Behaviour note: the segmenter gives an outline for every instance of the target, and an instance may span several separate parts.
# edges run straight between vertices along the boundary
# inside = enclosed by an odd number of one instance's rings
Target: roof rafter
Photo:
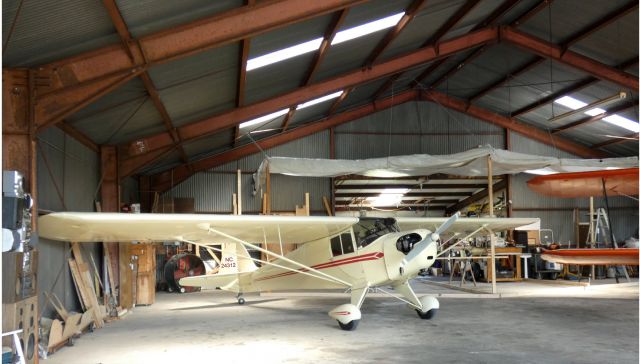
[[[606,80],[630,89],[638,91],[638,81],[637,77],[572,51],[563,49],[562,47],[528,34],[518,31],[511,27],[503,27],[500,31],[501,39],[540,56],[552,59],[588,73],[602,80]]]
[[[639,137],[639,133],[633,133],[624,136],[618,137],[611,137],[611,140],[592,145],[591,148],[597,149],[600,148],[608,146],[627,142],[631,141],[635,141],[637,142]]]
[[[562,49],[566,50],[576,43],[627,14],[638,7],[638,3],[631,3],[607,15],[597,21],[585,27],[570,37],[561,44]],[[544,61],[546,58],[540,57],[523,66],[517,70],[491,85],[478,92],[478,93],[470,97],[470,102],[473,102],[498,87],[516,77],[528,71]],[[534,9],[541,10],[542,7],[535,6]]]
[[[440,105],[491,123],[499,126],[519,133],[529,138],[585,158],[599,158],[604,156],[604,153],[598,152],[569,140],[558,136],[551,136],[547,131],[528,125],[506,116],[501,115],[468,103],[466,101],[454,98],[434,90],[422,91],[422,99],[426,101],[430,101]]]
[[[178,148],[183,163],[188,163],[188,157],[180,144],[181,140],[174,127],[171,119],[167,111],[151,78],[146,70],[139,73],[143,83],[155,107],[159,113],[167,131],[171,136],[173,142]],[[146,60],[142,59],[136,59],[137,55],[142,55],[144,59],[144,52],[141,48],[136,52],[132,52],[130,45],[135,43],[132,38],[129,30],[120,12],[115,0],[103,0],[103,3],[122,42],[132,61],[136,63],[144,62]]]
[[[192,123],[181,126],[177,130],[184,142],[230,128],[244,121],[264,115],[340,90],[372,81],[408,68],[414,67],[432,60],[465,50],[496,39],[498,34],[496,28],[488,28],[445,41],[438,45],[438,49],[431,47],[424,48],[375,65],[369,69],[358,69],[308,86],[302,87],[285,94],[236,109]],[[130,143],[131,149],[139,154],[165,147],[171,143],[171,139],[167,132],[162,132]]]
[[[429,88],[435,88],[443,82],[451,77],[486,51],[488,47],[483,47],[475,51],[452,67],[437,79],[430,84]],[[482,24],[488,24],[493,25],[509,10],[518,2],[506,1],[489,16]],[[544,0],[529,9],[514,21],[511,23],[514,24],[526,20],[533,16],[550,4],[554,0]],[[417,78],[418,81],[421,81],[434,71],[438,67],[435,67],[427,73],[426,71]]]
[[[600,80],[592,76],[585,79],[575,84],[562,89],[528,105],[522,107],[511,114],[512,117],[519,117],[519,116],[530,112],[536,109],[548,104],[561,97],[578,91],[584,88],[594,84]],[[635,57],[615,67],[620,70],[623,70],[638,62],[638,59]]]
[[[313,78],[325,56],[338,30],[344,21],[349,11],[349,8],[345,8],[335,14],[331,22],[326,31],[320,46],[313,59],[306,76],[301,86],[308,86]],[[295,105],[289,109],[289,110],[282,123],[281,130],[285,132],[296,111]]]
[[[247,65],[250,47],[250,38],[245,38],[241,40],[240,54],[238,59],[240,59],[239,64],[236,99],[236,107],[240,107],[244,105],[245,96],[246,78],[246,65]],[[234,146],[240,135],[239,125],[235,127],[233,135],[233,139],[231,145]],[[255,0],[245,0],[245,5],[255,5]]]
[[[614,114],[621,111],[634,107],[638,105],[638,100],[632,102],[628,102],[612,108],[603,113],[597,115],[584,118],[563,126],[557,128],[552,131],[552,134],[557,134],[563,132],[582,126],[598,121]]]
[[[446,208],[446,213],[454,213],[470,205],[483,199],[488,197],[488,188],[486,188],[453,205]],[[492,185],[493,193],[507,188],[508,182],[506,178]]]
[[[198,53],[284,26],[364,2],[364,0],[329,0],[319,1],[297,0],[274,0],[259,2],[252,6],[245,6],[147,35],[128,43],[126,48],[118,44],[104,47],[40,66],[36,69],[38,78],[46,78],[50,80],[46,85],[38,86],[35,118],[39,129],[45,128],[58,122],[112,90],[122,85],[149,67]],[[142,60],[136,63],[129,55],[134,55],[133,59]]]
[[[408,90],[395,96],[381,100],[308,124],[268,137],[258,140],[254,143],[247,144],[225,152],[194,162],[193,163],[193,172],[184,166],[179,166],[150,177],[151,183],[151,190],[162,192],[183,181],[196,172],[206,170],[241,158],[258,152],[267,149],[346,123],[385,109],[416,99],[417,95],[416,90]]]
[[[479,0],[467,0],[467,2],[460,7],[445,23],[440,26],[436,32],[423,43],[421,47],[431,46],[437,44],[443,36],[461,20],[478,4]],[[374,100],[382,95],[401,77],[401,72],[389,78],[374,94],[373,96]],[[418,76],[412,84],[419,84],[422,79],[426,77],[425,73],[427,70],[434,69],[444,62],[446,58],[443,58],[433,63],[430,67]],[[475,27],[472,31],[482,28],[483,27]]]
[[[426,1],[422,0],[415,0],[405,11],[405,15],[400,20],[393,29],[390,30],[385,37],[378,44],[366,60],[363,66],[371,68],[378,58],[391,43],[395,39],[400,35],[400,34],[423,7]],[[375,92],[372,98],[374,100],[378,99],[402,74],[398,73],[388,78],[386,82]],[[332,107],[329,115],[331,115],[343,100],[338,100]]]

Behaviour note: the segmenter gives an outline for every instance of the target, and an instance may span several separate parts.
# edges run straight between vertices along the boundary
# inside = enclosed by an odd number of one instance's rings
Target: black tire
[[[357,327],[360,320],[353,320],[346,324],[344,324],[339,321],[338,322],[341,329],[347,331],[354,331]]]
[[[550,275],[550,279],[553,280],[557,280],[558,276],[558,273],[553,273]]]
[[[179,291],[180,293],[184,293],[186,292],[186,288],[185,288],[181,286],[179,287]]]
[[[238,298],[238,304],[242,305],[246,303],[244,302],[246,302],[244,298]]]
[[[72,336],[68,338],[65,344],[65,346],[70,346],[68,347],[74,346],[75,342],[75,340],[73,336]]]
[[[419,317],[422,319],[430,320],[430,319],[434,318],[437,311],[437,309],[432,309],[426,312],[422,312],[422,311],[416,309],[416,311]]]

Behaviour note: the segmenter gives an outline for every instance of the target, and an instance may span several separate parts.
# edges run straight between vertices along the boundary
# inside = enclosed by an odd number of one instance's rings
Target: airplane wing
[[[348,217],[281,216],[247,215],[176,214],[89,213],[72,212],[62,212],[45,215],[38,219],[38,230],[41,237],[54,240],[84,242],[170,241],[187,240],[202,244],[221,244],[235,241],[209,231],[210,228],[251,243],[278,242],[281,235],[283,243],[300,244],[317,240],[344,231],[357,222],[358,218]]]
[[[447,234],[459,232],[463,235],[469,234],[483,226],[485,226],[493,231],[500,231],[519,228],[524,228],[528,225],[533,225],[530,230],[539,229],[540,218],[483,218],[458,218],[447,231]],[[446,218],[432,218],[426,217],[422,218],[404,217],[398,217],[396,220],[401,230],[408,230],[422,228],[434,231],[443,223],[448,219]]]

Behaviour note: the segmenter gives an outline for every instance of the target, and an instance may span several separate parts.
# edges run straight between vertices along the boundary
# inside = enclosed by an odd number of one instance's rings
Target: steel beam
[[[118,45],[112,45],[54,62],[38,67],[36,77],[48,79],[47,85],[38,86],[35,120],[40,130],[56,123],[131,79],[149,67],[191,55],[310,18],[342,9],[363,2],[363,0],[332,0],[318,1],[296,0],[274,0],[261,2],[252,6],[246,6],[148,35],[136,40],[124,41],[125,47]],[[124,31],[124,22],[115,21],[117,31]],[[105,1],[108,10],[111,5]]]
[[[639,134],[640,133],[633,133],[623,136],[619,137],[615,137],[609,136],[611,140],[592,145],[591,148],[597,149],[600,148],[608,146],[627,142],[632,141],[638,142]]]
[[[517,117],[530,112],[536,109],[552,102],[558,98],[578,91],[584,88],[592,85],[599,81],[596,77],[589,77],[575,84],[562,89],[541,99],[523,107],[515,111],[510,115],[513,117]],[[623,70],[638,62],[637,57],[636,57],[624,62],[616,67],[618,70]]]
[[[629,89],[638,91],[638,81],[637,77],[577,53],[569,50],[564,51],[562,47],[525,33],[518,31],[511,27],[503,27],[500,31],[500,38],[521,48],[534,53],[540,56],[552,59],[581,70],[602,80],[609,81]]]
[[[474,9],[476,5],[481,1],[477,0],[467,0],[452,16],[448,18],[446,22],[440,26],[436,32],[423,43],[421,47],[425,47],[430,46],[439,42],[442,37],[465,17],[470,11]]]
[[[582,126],[598,121],[604,118],[612,115],[618,112],[634,107],[638,105],[637,99],[636,101],[625,103],[618,106],[612,108],[601,114],[584,118],[563,126],[557,128],[552,131],[552,134],[557,134],[563,132]]]
[[[393,29],[391,29],[379,43],[369,56],[365,62],[366,67],[371,67],[391,43],[395,39],[396,39],[405,28],[423,7],[427,0],[414,0],[405,11],[405,13]]]
[[[69,124],[63,121],[55,125],[65,133],[96,153],[99,153],[99,146],[83,133],[78,130]]]
[[[527,72],[540,64],[545,60],[538,57],[532,61],[527,63],[516,70],[510,73],[506,76],[490,85],[481,90],[469,98],[469,102],[473,103],[474,102],[493,90],[494,89],[499,87],[522,74]]]
[[[519,0],[506,0],[487,17],[483,21],[472,28],[471,32],[487,26],[492,26],[507,12],[514,6],[516,5]],[[444,63],[446,59],[441,60],[436,62],[416,77],[415,81],[411,82],[413,87],[420,86],[420,83],[439,67],[440,65]],[[462,67],[470,62],[472,58],[476,57],[480,54],[475,52],[458,64],[463,66]],[[459,69],[455,67],[447,71],[448,77],[449,77]],[[433,88],[433,85],[429,86]],[[484,51],[483,49],[480,53]]]
[[[487,49],[484,47],[472,53],[446,72],[429,86],[429,88],[435,88],[445,80],[451,77],[483,53]],[[483,23],[477,25],[471,30],[474,30],[482,26],[493,25],[508,11],[518,2],[516,1],[506,1],[492,13]],[[530,17],[536,14],[544,8],[551,0],[547,1],[543,1],[529,9],[512,23],[514,23]],[[416,85],[420,82],[435,70],[435,68],[424,72],[415,80],[417,80]]]
[[[400,71],[409,68],[477,46],[496,39],[498,31],[494,28],[488,28],[443,42],[434,47],[423,48],[414,52],[380,63],[369,69],[360,69],[323,81],[316,83],[270,99],[235,109],[231,111],[179,127],[178,132],[183,141],[191,140],[229,128],[251,119],[285,108],[294,106],[309,100],[326,95],[337,90],[341,90],[381,78]],[[172,143],[169,133],[164,132],[135,141],[131,144],[135,150],[151,151],[165,147]]]
[[[489,190],[486,188],[478,192],[467,198],[451,206],[447,207],[445,213],[449,214],[454,213],[463,209],[464,208],[489,196]],[[507,188],[507,179],[504,179],[499,182],[493,184],[492,191],[497,192],[506,188]]]
[[[395,184],[336,184],[334,189],[339,190],[351,189],[360,190],[382,189],[389,188],[398,188],[415,190],[432,189],[478,189],[486,187],[486,183],[467,184],[461,183],[425,183]],[[430,193],[428,192],[415,192],[418,193]]]
[[[335,115],[331,117],[301,126],[273,136],[258,140],[254,143],[248,144],[234,149],[193,163],[193,172],[184,166],[179,166],[167,171],[151,176],[151,190],[162,192],[183,181],[196,172],[207,170],[258,152],[267,149],[346,123],[385,109],[416,99],[417,93],[413,90],[408,90],[395,96],[374,102],[358,108]]]
[[[574,35],[568,40],[563,43],[563,48],[566,49],[570,48],[571,46],[588,37],[593,34],[599,30],[616,21],[620,18],[630,13],[638,8],[638,2],[634,1],[604,16],[594,23],[590,24],[583,28]]]
[[[545,131],[520,122],[513,118],[507,117],[476,106],[459,99],[453,98],[442,93],[432,90],[422,92],[422,99],[426,101],[430,101],[440,105],[477,118],[522,134],[526,137],[543,143],[585,158],[598,158],[605,157],[605,154],[591,149],[587,147],[557,136],[553,136]]]

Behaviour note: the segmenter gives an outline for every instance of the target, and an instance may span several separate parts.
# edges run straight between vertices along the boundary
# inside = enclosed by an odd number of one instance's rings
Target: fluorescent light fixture
[[[588,115],[593,116],[601,114],[606,111],[597,107],[607,104],[626,98],[627,94],[624,92],[620,92],[611,96],[588,104],[569,96],[565,96],[554,101],[554,102],[572,109],[572,111],[552,117],[549,121],[556,121],[582,112]]]
[[[306,108],[323,102],[326,101],[336,98],[342,95],[343,91],[342,90],[328,95],[323,96],[319,98],[308,101],[302,104],[300,104],[295,108],[298,110]]]
[[[579,109],[587,105],[587,103],[585,103],[574,98],[569,96],[565,96],[555,100],[554,102],[567,107],[573,110]]]
[[[288,109],[283,109],[270,114],[265,115],[242,123],[239,126],[240,129],[255,125],[263,123],[274,119],[280,116],[284,115],[288,113],[289,109],[287,108]]]
[[[319,38],[280,50],[247,60],[246,71],[250,71],[262,67],[307,53],[318,50],[322,42],[323,38]]]
[[[401,12],[387,17],[357,26],[338,32],[335,36],[331,44],[333,45],[338,44],[360,37],[385,29],[395,26],[405,13]]]
[[[639,123],[621,116],[617,114],[613,114],[602,119],[609,123],[623,128],[635,132],[640,132],[640,125]]]
[[[409,189],[401,188],[388,188],[383,190],[381,194],[375,197],[371,197],[367,198],[372,206],[391,206],[400,204],[405,193],[409,191]]]
[[[540,169],[532,170],[525,170],[524,172],[526,173],[538,175],[547,175],[556,174],[557,172],[544,168]]]

